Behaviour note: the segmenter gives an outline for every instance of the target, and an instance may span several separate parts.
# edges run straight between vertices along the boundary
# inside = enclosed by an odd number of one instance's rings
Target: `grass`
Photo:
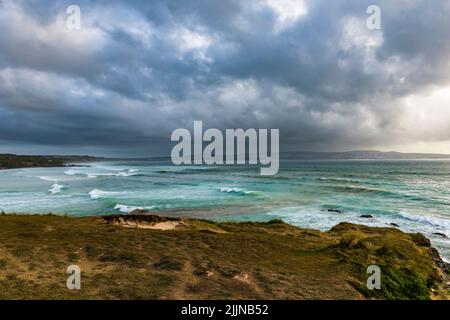
[[[395,229],[366,227],[349,224],[342,224],[325,233],[293,227],[280,221],[264,223],[221,223],[198,220],[183,220],[183,226],[173,230],[133,229],[111,224],[112,219],[102,220],[95,218],[75,218],[56,216],[0,215],[0,299],[266,299],[415,299],[448,298],[450,293],[444,284],[446,275],[437,266],[430,253],[429,241],[421,235],[403,233]],[[66,289],[66,269],[71,263],[81,267],[82,289],[73,291]],[[371,291],[366,288],[367,266],[378,264],[382,271],[382,290]]]
[[[66,161],[61,157],[34,156],[19,155],[7,154],[0,154],[0,169],[20,168],[35,167],[57,167],[64,166]]]
[[[63,167],[67,165],[65,164],[76,162],[103,161],[109,160],[105,158],[85,156],[67,156],[49,155],[45,156],[35,155],[26,155],[4,154],[0,154],[0,169],[28,168],[35,167]]]

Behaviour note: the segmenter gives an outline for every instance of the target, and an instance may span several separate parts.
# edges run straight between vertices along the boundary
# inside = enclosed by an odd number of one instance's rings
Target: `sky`
[[[80,1],[0,0],[0,152],[31,154],[82,154],[116,156],[148,156],[170,154],[170,133],[177,128],[192,129],[194,120],[202,120],[205,128],[255,128],[280,129],[281,150],[337,151],[374,149],[388,151],[450,153],[450,0],[333,0],[262,0]],[[69,5],[78,5],[81,11],[81,29],[68,29],[67,20],[70,16],[66,11]],[[380,7],[381,29],[369,29],[367,9],[372,4]]]

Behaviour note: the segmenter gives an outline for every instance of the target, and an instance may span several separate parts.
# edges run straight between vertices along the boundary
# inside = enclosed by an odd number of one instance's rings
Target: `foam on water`
[[[245,190],[235,187],[221,187],[220,190],[220,192],[236,194],[241,195],[249,195],[257,193],[254,191],[249,191]]]
[[[287,207],[268,212],[267,215],[273,216],[281,219],[287,223],[304,228],[309,228],[326,231],[340,223],[347,222],[366,225],[376,227],[392,227],[396,226],[404,232],[423,233],[431,240],[434,246],[438,248],[446,261],[450,261],[450,238],[444,238],[436,234],[439,232],[450,236],[449,231],[449,220],[433,216],[420,216],[404,212],[379,214],[371,213],[372,218],[364,218],[362,212],[342,212],[344,213],[330,212],[327,210],[310,207]]]
[[[83,171],[71,169],[64,172],[66,173],[64,174],[73,176],[75,175],[84,176],[91,179],[99,177],[128,177],[132,176],[139,175],[139,169],[107,169],[110,171],[114,171],[112,172],[107,172],[109,171],[101,172]]]
[[[78,172],[73,169],[71,169],[64,172],[66,175],[75,175],[79,174]]]
[[[38,176],[38,178],[44,181],[55,182],[59,181],[58,180],[58,179],[54,177],[42,176]]]
[[[136,210],[151,210],[157,207],[155,206],[132,206],[120,204],[116,204],[114,208],[116,210],[118,210],[123,213],[130,213]]]
[[[69,168],[34,168],[2,171],[0,175],[0,209],[9,212],[21,212],[42,213],[55,212],[73,215],[85,215],[125,213],[138,209],[168,212],[172,210],[183,210],[186,214],[207,219],[217,219],[221,217],[232,220],[281,218],[288,223],[302,227],[326,230],[341,222],[351,222],[373,226],[392,227],[394,223],[406,232],[421,232],[430,238],[443,256],[450,260],[450,240],[436,234],[450,234],[450,161],[300,161],[281,162],[279,175],[272,177],[260,177],[258,167],[248,166],[215,166],[209,167],[187,166],[175,166],[162,162],[122,162],[91,163]],[[344,213],[328,212],[329,209],[338,209]],[[361,218],[361,215],[373,215],[372,219]]]
[[[56,183],[51,186],[51,188],[47,191],[50,192],[52,194],[58,194],[63,190],[64,186]]]
[[[118,192],[114,192],[104,191],[100,189],[93,189],[88,193],[91,199],[98,199],[110,197],[119,195],[122,193]]]
[[[427,224],[431,226],[440,228],[446,230],[450,230],[450,220],[437,217],[433,216],[425,216],[421,215],[421,216],[404,212],[398,212],[399,216],[406,220],[414,222],[421,224]]]

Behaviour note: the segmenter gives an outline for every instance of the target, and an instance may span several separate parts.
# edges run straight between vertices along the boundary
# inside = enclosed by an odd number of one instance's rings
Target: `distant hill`
[[[67,166],[68,163],[79,162],[84,162],[106,160],[106,158],[100,158],[88,156],[66,156],[48,155],[44,156],[40,155],[26,155],[4,154],[0,154],[0,169],[26,168],[39,167],[62,167]]]
[[[280,156],[280,160],[403,160],[426,159],[450,159],[450,154],[414,153],[387,152],[368,150],[360,151],[336,152],[311,152],[305,151],[285,152],[281,152]],[[170,157],[165,157],[127,158],[116,158],[96,157],[84,155],[85,156],[39,155],[28,155],[0,154],[0,169],[39,167],[58,167],[69,166],[73,163],[91,162],[98,161],[170,161]]]
[[[284,152],[280,152],[280,160],[378,160],[403,160],[426,159],[450,159],[450,154],[413,153],[387,152],[369,150],[365,151],[333,152],[314,152],[304,151]],[[151,157],[142,159],[140,160],[166,161],[170,161],[170,157]],[[246,154],[246,158],[248,158],[248,154]]]
[[[282,152],[279,157],[283,160],[350,160],[365,159],[370,160],[374,159],[385,160],[395,160],[430,159],[450,159],[450,154],[415,153],[387,152],[368,150],[363,150],[361,151],[335,152],[309,152],[305,151],[291,152]]]

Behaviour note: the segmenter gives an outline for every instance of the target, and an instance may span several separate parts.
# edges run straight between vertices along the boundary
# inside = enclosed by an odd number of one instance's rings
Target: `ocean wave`
[[[436,227],[440,227],[446,229],[450,229],[450,220],[448,220],[441,218],[433,216],[421,216],[404,212],[399,212],[398,214],[401,218],[409,221],[416,222],[423,224],[427,224]]]
[[[395,223],[399,225],[403,231],[410,232],[421,232],[431,236],[434,232],[448,230],[450,229],[450,220],[434,216],[428,216],[413,214],[405,212],[392,212],[371,210],[367,212],[359,210],[346,210],[341,214],[330,213],[326,210],[320,209],[313,207],[287,207],[274,210],[265,214],[279,217],[288,223],[301,227],[305,227],[317,229],[324,231],[329,229],[339,223],[346,222],[382,227]],[[373,219],[362,218],[362,214],[372,215]]]
[[[128,168],[118,167],[102,165],[95,165],[94,167],[102,170],[113,171],[123,171],[127,169]]]
[[[177,170],[171,170],[173,171],[165,170],[159,170],[159,173],[174,173],[178,175],[185,175],[200,174],[219,173],[224,171],[224,169],[223,168],[215,167],[206,167],[202,166],[204,167],[200,167],[190,168],[192,167],[186,168],[181,168]]]
[[[344,186],[334,185],[330,185],[326,187],[328,187],[338,192],[359,193],[374,194],[387,195],[391,195],[402,196],[402,195],[395,192],[384,189],[366,187],[358,186]]]
[[[106,192],[102,190],[98,189],[95,189],[91,190],[88,194],[90,195],[91,199],[98,199],[105,195]]]
[[[139,169],[126,169],[126,170],[119,172],[116,174],[114,175],[120,177],[124,177],[140,175],[139,173]]]
[[[80,173],[72,169],[68,170],[64,172],[66,175],[75,175],[80,174]]]
[[[118,195],[123,194],[122,192],[118,192],[104,191],[100,189],[93,189],[87,194],[89,194],[91,199],[98,199],[105,198]]]
[[[104,176],[119,177],[126,177],[140,175],[139,173],[139,169],[133,169],[115,170],[120,172],[82,172],[71,169],[64,172],[67,175],[80,175],[85,176],[88,178],[95,178]]]
[[[51,186],[51,188],[47,191],[52,194],[57,194],[61,192],[65,187],[62,185],[60,185],[56,183]]]
[[[414,194],[407,194],[400,191],[396,191],[378,188],[374,188],[361,186],[343,185],[328,185],[324,187],[330,188],[336,192],[346,193],[365,194],[370,194],[383,196],[387,196],[392,198],[401,199],[406,199],[410,201],[438,204],[439,205],[449,206],[450,204],[447,199],[434,199],[430,197],[419,196]]]
[[[333,178],[321,177],[317,179],[321,181],[326,181],[342,183],[362,183],[360,182],[362,181],[353,179],[345,178]]]
[[[276,217],[281,219],[287,223],[304,228],[310,228],[325,231],[342,222],[351,221],[356,222],[356,216],[347,212],[340,214],[331,213],[327,211],[322,211],[321,209],[312,207],[284,207],[282,208],[278,208],[266,213],[267,215]]]
[[[36,177],[39,178],[41,180],[51,182],[57,182],[58,180],[57,178],[45,176],[40,176]]]
[[[256,192],[254,191],[249,191],[234,187],[221,187],[220,190],[220,192],[236,194],[241,195],[249,195],[256,194]]]
[[[123,213],[130,213],[136,210],[151,210],[155,208],[157,206],[143,206],[145,207],[137,206],[132,206],[120,204],[116,204],[114,208],[114,210],[118,210]]]
[[[254,175],[245,175],[241,174],[240,176],[257,179],[266,180],[269,182],[273,181],[274,180],[291,180],[300,179],[303,177],[299,177],[285,176],[279,174],[274,176],[262,176],[258,174]]]
[[[94,172],[90,173],[86,173],[86,176],[89,178],[106,177],[114,177],[112,176],[118,177],[122,176],[122,174],[121,176],[122,172],[116,173],[101,173]],[[125,176],[125,172],[124,174],[123,176]]]

